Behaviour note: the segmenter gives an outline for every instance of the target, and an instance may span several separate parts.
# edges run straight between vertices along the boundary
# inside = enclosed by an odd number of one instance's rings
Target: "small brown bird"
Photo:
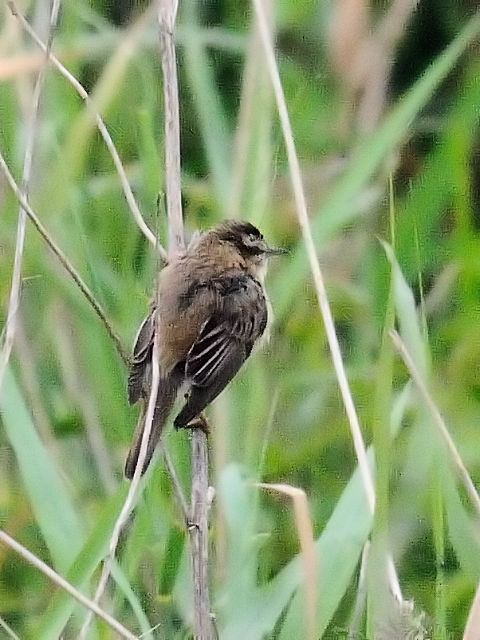
[[[174,421],[176,429],[187,427],[226,386],[249,356],[254,345],[264,333],[269,319],[269,302],[263,285],[269,256],[284,253],[284,249],[269,247],[258,229],[248,222],[227,221],[212,229],[195,235],[186,250],[176,257],[160,272],[158,286],[158,308],[154,308],[141,325],[136,339],[128,383],[128,400],[131,405],[143,399],[144,410],[137,425],[133,442],[126,461],[125,476],[132,479],[137,464],[145,422],[145,413],[151,386],[151,361],[155,328],[158,333],[160,382],[146,458],[142,473],[146,470],[179,391],[185,392],[186,402]]]

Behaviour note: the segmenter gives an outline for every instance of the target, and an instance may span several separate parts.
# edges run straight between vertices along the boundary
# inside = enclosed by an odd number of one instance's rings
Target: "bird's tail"
[[[147,449],[145,460],[143,465],[142,474],[146,471],[158,443],[165,424],[168,418],[176,398],[178,386],[174,380],[167,379],[160,381],[159,389]],[[126,460],[125,469],[125,477],[132,480],[136,468],[140,452],[141,444],[145,426],[145,421],[148,402],[148,398],[146,398],[144,404],[143,410],[136,427],[133,441]]]

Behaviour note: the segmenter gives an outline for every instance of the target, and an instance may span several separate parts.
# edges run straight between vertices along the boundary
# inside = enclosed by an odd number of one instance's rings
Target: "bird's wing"
[[[238,371],[249,355],[255,342],[264,332],[267,322],[267,305],[261,284],[253,278],[243,273],[238,275],[219,278],[211,281],[208,285],[215,291],[216,303],[214,312],[203,324],[198,336],[189,351],[186,359],[185,368],[186,377],[191,381],[191,390],[186,404],[175,420],[175,426],[179,427],[184,426],[204,409],[225,387]]]
[[[146,381],[145,379],[148,373],[148,368],[150,364],[153,344],[155,321],[155,308],[149,314],[143,321],[139,329],[135,340],[131,362],[127,387],[128,395],[128,400],[130,404],[136,403],[142,395]]]

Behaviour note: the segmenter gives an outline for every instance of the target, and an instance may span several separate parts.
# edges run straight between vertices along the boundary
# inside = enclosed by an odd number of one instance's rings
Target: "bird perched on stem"
[[[145,413],[151,386],[151,362],[154,338],[154,330],[158,332],[160,383],[143,472],[147,468],[178,394],[183,391],[186,402],[174,421],[176,429],[187,427],[224,388],[236,374],[266,330],[269,318],[269,301],[263,284],[269,256],[284,253],[284,249],[269,247],[260,231],[250,223],[237,221],[226,221],[208,231],[196,234],[185,251],[174,258],[159,274],[157,302],[159,307],[154,307],[139,329],[134,348],[128,384],[128,398],[130,405],[143,399],[144,409],[136,428],[133,442],[126,461],[125,474],[131,480],[137,464],[145,422]]]

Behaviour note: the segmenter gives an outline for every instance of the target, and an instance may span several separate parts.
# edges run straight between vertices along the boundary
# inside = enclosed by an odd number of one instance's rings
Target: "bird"
[[[156,298],[149,313],[140,326],[135,340],[127,384],[128,400],[131,405],[143,400],[143,410],[137,424],[125,466],[125,477],[132,479],[137,465],[145,422],[146,409],[151,389],[152,368],[151,364],[155,331],[157,336],[160,379],[150,435],[142,475],[147,469],[176,400],[183,392],[185,404],[173,421],[175,429],[186,428],[219,395],[238,372],[253,350],[267,334],[272,313],[264,282],[269,257],[287,252],[283,249],[269,246],[260,231],[251,223],[237,220],[227,220],[208,230],[195,233],[186,249],[178,253],[159,273]]]

